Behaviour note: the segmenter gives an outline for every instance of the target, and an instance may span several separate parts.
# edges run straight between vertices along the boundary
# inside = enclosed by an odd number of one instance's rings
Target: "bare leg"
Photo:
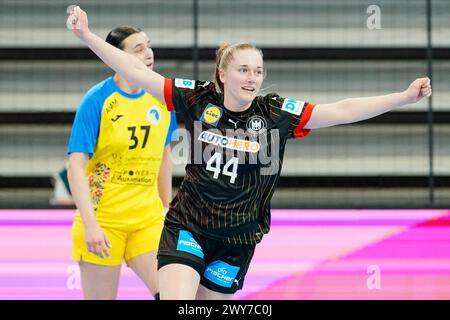
[[[200,275],[192,268],[188,266],[180,264],[168,264],[161,268],[158,273],[159,279],[159,284],[161,300],[193,300],[195,299],[200,280]]]
[[[156,257],[157,251],[153,251],[151,252],[142,254],[133,258],[128,261],[129,266],[144,283],[147,287],[153,296],[157,293],[159,293],[157,265],[157,259]]]
[[[226,294],[213,291],[207,288],[202,285],[199,285],[199,286],[196,297],[197,300],[230,300],[232,299],[234,295],[232,294]]]
[[[83,288],[84,299],[89,300],[111,300],[116,299],[120,275],[120,270],[121,266],[105,266],[88,263],[89,262],[79,261],[82,288]]]

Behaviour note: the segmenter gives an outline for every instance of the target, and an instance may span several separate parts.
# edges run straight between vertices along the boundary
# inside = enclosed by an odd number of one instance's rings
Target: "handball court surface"
[[[272,226],[270,232],[257,247],[254,258],[246,278],[243,289],[236,294],[235,298],[240,300],[253,299],[263,300],[354,299],[450,299],[450,210],[279,210],[273,209],[272,214]],[[71,260],[71,226],[74,210],[0,210],[0,299],[82,299],[77,263]],[[152,299],[146,288],[128,267],[123,264],[118,299]]]

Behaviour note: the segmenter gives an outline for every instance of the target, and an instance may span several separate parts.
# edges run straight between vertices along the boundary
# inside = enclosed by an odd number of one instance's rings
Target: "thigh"
[[[195,300],[200,280],[200,275],[195,269],[187,265],[175,263],[171,263],[163,266],[158,271],[160,294],[161,300]]]
[[[117,293],[120,275],[120,270],[121,266],[106,266],[89,263],[81,260],[79,263],[82,287],[85,300],[107,300],[116,299]]]
[[[163,220],[163,215],[154,218],[150,225],[129,233],[125,250],[125,259],[128,265],[138,276],[144,283],[153,295],[159,293],[157,271],[157,259],[156,257],[164,221]]]
[[[108,228],[101,227],[113,247],[109,248],[110,257],[104,257],[103,259],[88,251],[84,237],[84,227],[82,222],[76,219],[72,226],[72,258],[77,261],[83,261],[98,265],[109,266],[120,266],[122,263],[124,258],[125,246],[127,240],[127,236],[125,232],[120,231]]]
[[[159,291],[158,279],[156,251],[152,251],[134,257],[127,262],[127,264],[144,283],[154,297]]]
[[[158,253],[158,268],[159,286],[161,299],[195,299],[201,275],[204,269],[204,254],[201,244],[200,237],[193,235],[190,231],[166,225],[163,230],[161,237]]]
[[[197,291],[196,300],[230,300],[232,299],[234,295],[232,294],[226,294],[211,290],[202,285],[199,285],[199,287]]]

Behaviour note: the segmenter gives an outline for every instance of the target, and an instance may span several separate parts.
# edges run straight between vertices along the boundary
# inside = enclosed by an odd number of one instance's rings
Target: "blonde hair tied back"
[[[253,49],[258,51],[262,55],[262,51],[253,45],[248,43],[238,43],[232,44],[225,42],[220,45],[216,52],[216,62],[213,80],[216,86],[217,91],[224,92],[224,87],[222,82],[220,79],[219,70],[225,70],[233,58],[233,55],[236,51],[248,49]]]

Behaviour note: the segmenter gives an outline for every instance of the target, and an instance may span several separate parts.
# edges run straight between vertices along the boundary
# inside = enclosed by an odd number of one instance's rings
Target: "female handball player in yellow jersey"
[[[156,299],[159,299],[157,275],[156,255],[164,219],[164,207],[168,207],[171,197],[171,179],[170,138],[176,126],[175,113],[167,111],[166,105],[158,99],[146,92],[138,85],[125,79],[117,73],[93,87],[88,91],[81,102],[76,114],[68,147],[69,159],[68,177],[73,198],[78,209],[74,221],[72,230],[73,244],[73,258],[79,262],[83,292],[86,299],[114,299],[117,293],[120,271],[123,260],[142,280]],[[153,69],[154,57],[149,38],[141,29],[129,26],[114,28],[108,35],[106,41],[112,45],[135,57],[149,70]]]

